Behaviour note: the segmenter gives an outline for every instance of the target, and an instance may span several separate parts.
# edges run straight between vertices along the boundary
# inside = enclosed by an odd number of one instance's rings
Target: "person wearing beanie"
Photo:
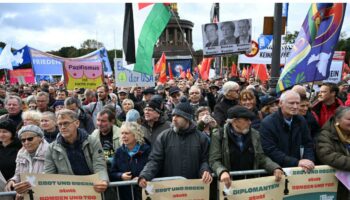
[[[22,146],[19,140],[16,136],[16,126],[14,121],[10,119],[4,119],[0,121],[0,170],[4,177],[6,181],[12,177],[14,175],[16,166],[16,162],[15,162],[17,154],[19,150]]]
[[[5,187],[8,192],[12,188],[16,189],[17,195],[25,194],[31,186],[29,182],[25,181],[21,181],[20,174],[27,173],[44,173],[44,168],[45,154],[49,146],[45,139],[43,139],[44,133],[41,128],[35,125],[28,125],[24,126],[19,130],[18,135],[19,138],[22,143],[23,147],[18,153],[16,160],[17,164],[14,176],[9,180]]]
[[[131,109],[131,111],[130,109],[126,115],[126,122],[136,122],[140,124],[141,122],[141,120],[140,115],[138,111],[134,109]]]
[[[59,112],[58,111],[63,109],[64,107],[64,100],[56,100],[55,103],[53,103],[52,107],[55,112]]]
[[[261,145],[259,132],[251,127],[251,121],[255,118],[255,114],[247,108],[239,105],[236,105],[228,110],[228,118],[222,130],[212,133],[209,156],[209,162],[210,166],[214,171],[218,177],[219,181],[223,182],[228,189],[231,185],[231,178],[229,173],[230,171],[253,170],[262,168],[275,175],[276,182],[277,181],[281,180],[283,172],[278,164],[274,162],[264,154]],[[244,177],[235,177],[235,179],[240,179]]]
[[[193,110],[187,99],[182,99],[180,103],[173,109],[172,127],[162,132],[153,144],[151,153],[149,157],[149,161],[140,174],[138,181],[139,186],[145,188],[147,185],[147,181],[151,181],[155,176],[160,177],[181,176],[190,179],[196,179],[201,178],[205,184],[210,184],[212,180],[211,173],[208,162],[209,140],[205,134],[199,131],[193,121]]]
[[[171,122],[167,121],[167,116],[163,113],[164,108],[162,96],[156,95],[151,98],[151,99],[146,105],[143,111],[144,113],[144,121],[142,124],[142,130],[144,134],[145,139],[152,145],[155,141],[158,135],[162,132],[170,127],[170,123]]]

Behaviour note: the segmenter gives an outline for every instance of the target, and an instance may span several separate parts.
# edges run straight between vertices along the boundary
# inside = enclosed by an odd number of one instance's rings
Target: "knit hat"
[[[160,114],[161,114],[162,110],[161,112],[161,107],[162,101],[160,101],[157,99],[151,98],[149,102],[147,103],[146,104],[145,108],[149,107],[151,108]]]
[[[238,118],[242,118],[249,119],[251,120],[255,118],[255,114],[251,111],[245,107],[238,105],[236,105],[228,110],[228,119]]]
[[[185,97],[183,98],[181,98],[180,103],[177,104],[172,113],[172,115],[178,115],[192,122],[193,116],[194,111],[190,104]]]
[[[263,107],[279,101],[277,98],[269,95],[265,95],[261,97],[260,98],[260,103],[261,107]]]
[[[23,126],[18,132],[18,137],[21,138],[22,133],[27,132],[31,132],[37,134],[37,136],[43,137],[44,135],[44,133],[41,128],[35,125],[25,125],[27,126]]]
[[[140,115],[138,111],[134,109],[132,109],[128,111],[126,115],[126,121],[129,122],[137,122],[137,121],[140,117]]]
[[[8,131],[12,134],[12,137],[13,139],[16,134],[16,126],[15,122],[11,119],[4,119],[0,121],[0,129],[4,129]]]
[[[54,109],[58,106],[64,106],[64,100],[56,100],[54,104],[52,106],[53,110]]]

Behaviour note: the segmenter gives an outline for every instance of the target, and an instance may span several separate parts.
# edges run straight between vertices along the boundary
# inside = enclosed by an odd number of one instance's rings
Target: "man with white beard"
[[[224,127],[221,131],[214,131],[211,138],[209,161],[210,166],[216,173],[219,180],[225,184],[227,188],[230,188],[232,180],[229,173],[231,171],[236,171],[260,169],[262,168],[267,170],[270,174],[274,174],[276,182],[277,181],[281,180],[283,172],[278,164],[274,162],[268,157],[264,153],[261,145],[259,132],[251,127],[251,120],[255,118],[255,114],[248,109],[240,105],[236,105],[228,110],[228,118]],[[235,180],[243,178],[244,177],[236,176]]]
[[[202,178],[204,183],[209,184],[212,180],[211,174],[208,162],[209,141],[206,135],[198,130],[192,119],[193,119],[193,110],[187,99],[182,99],[179,104],[177,104],[172,113],[172,127],[162,132],[157,138],[152,147],[152,151],[149,157],[149,161],[141,172],[138,180],[139,186],[145,188],[147,185],[147,181],[151,181],[153,178],[160,177],[181,176],[190,179],[195,179]]]

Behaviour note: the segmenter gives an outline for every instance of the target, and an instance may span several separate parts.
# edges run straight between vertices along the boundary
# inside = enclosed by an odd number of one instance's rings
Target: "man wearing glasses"
[[[57,124],[60,132],[55,142],[51,143],[46,153],[45,168],[45,173],[50,174],[84,175],[89,175],[97,173],[99,174],[100,180],[94,183],[94,190],[97,192],[103,192],[107,189],[108,183],[108,177],[106,163],[102,147],[99,140],[89,135],[83,130],[78,128],[80,122],[76,113],[70,110],[64,109],[57,112]]]

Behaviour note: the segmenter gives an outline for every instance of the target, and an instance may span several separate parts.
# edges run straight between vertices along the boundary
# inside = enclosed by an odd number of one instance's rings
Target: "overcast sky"
[[[7,43],[11,43],[13,48],[17,49],[27,45],[43,51],[58,50],[62,47],[69,46],[74,46],[80,49],[80,44],[87,39],[96,39],[104,44],[108,51],[115,48],[122,49],[122,36],[124,12],[124,3],[61,3],[50,4],[38,3],[23,4],[0,3],[0,41]],[[262,33],[264,16],[273,16],[274,12],[274,2],[254,3],[220,3],[220,21],[236,20],[246,18],[252,18],[252,27],[253,39],[256,39]],[[191,20],[194,24],[193,33],[193,42],[195,50],[202,49],[202,42],[201,25],[209,22],[210,9],[212,4],[208,3],[178,3],[179,16],[183,19]],[[288,31],[299,31],[310,5],[301,3],[291,3],[289,6]],[[348,37],[350,37],[350,8],[347,8],[342,30],[346,32]]]

